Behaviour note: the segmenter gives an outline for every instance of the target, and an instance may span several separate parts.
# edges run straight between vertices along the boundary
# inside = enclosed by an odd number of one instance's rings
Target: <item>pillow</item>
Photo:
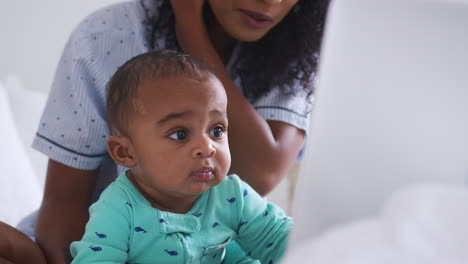
[[[42,197],[42,193],[38,179],[35,174],[16,127],[12,116],[6,91],[0,81],[0,121],[2,125],[0,132],[1,143],[0,164],[2,171],[0,175],[0,204],[2,205],[0,209],[0,220],[13,226],[17,224],[19,220],[39,207]]]
[[[26,153],[29,157],[30,161],[41,186],[43,189],[45,179],[48,157],[37,151],[31,147],[33,140],[39,124],[40,120],[47,98],[46,94],[40,92],[27,89],[23,87],[19,78],[15,76],[9,76],[4,83],[5,88],[7,93],[13,118],[17,128],[18,133]]]

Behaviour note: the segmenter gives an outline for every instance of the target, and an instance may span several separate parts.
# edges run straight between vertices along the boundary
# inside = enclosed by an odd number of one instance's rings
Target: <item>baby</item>
[[[90,217],[82,240],[71,244],[73,263],[220,263],[226,260],[226,246],[235,241],[246,253],[248,258],[257,263],[277,263],[285,250],[291,221],[278,206],[268,203],[236,175],[227,175],[231,160],[228,142],[227,96],[220,81],[203,63],[190,56],[171,51],[157,51],[146,53],[133,58],[118,69],[108,84],[107,104],[108,122],[112,134],[107,141],[108,151],[117,163],[127,168],[102,194],[99,200],[90,207]]]

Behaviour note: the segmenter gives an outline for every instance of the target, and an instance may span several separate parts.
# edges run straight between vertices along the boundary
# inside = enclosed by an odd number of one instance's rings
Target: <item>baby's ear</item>
[[[128,168],[132,168],[136,164],[136,160],[133,154],[133,151],[131,143],[128,138],[129,137],[123,136],[110,136],[107,140],[107,148],[109,153],[114,161],[123,166]]]

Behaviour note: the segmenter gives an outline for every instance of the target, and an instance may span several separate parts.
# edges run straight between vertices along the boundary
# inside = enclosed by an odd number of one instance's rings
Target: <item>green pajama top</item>
[[[259,195],[236,175],[229,175],[218,185],[201,194],[190,211],[185,214],[177,214],[163,211],[153,208],[126,176],[124,171],[102,194],[99,200],[90,207],[90,218],[84,235],[81,241],[73,242],[71,246],[71,253],[74,258],[73,263],[162,263],[166,264],[177,263],[222,263],[225,258],[226,245],[235,240],[251,259],[256,259],[263,263],[276,263],[285,251],[287,243],[287,238],[292,222],[279,207],[269,203]]]

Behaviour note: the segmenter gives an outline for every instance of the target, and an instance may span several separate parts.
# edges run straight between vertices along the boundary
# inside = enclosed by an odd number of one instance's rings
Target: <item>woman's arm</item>
[[[225,66],[211,42],[203,21],[202,14],[203,0],[171,0],[176,18],[176,32],[178,43],[184,51],[207,62],[224,86],[228,96],[229,136],[232,159],[231,172],[239,174],[246,181],[258,192],[262,195],[269,193],[287,174],[290,167],[296,159],[304,140],[304,132],[294,126],[278,121],[266,121],[260,116],[235,85],[226,71]]]
[[[49,159],[46,181],[44,196],[38,217],[36,228],[36,241],[42,249],[46,256],[49,264],[61,264],[70,262],[70,242],[80,240],[84,232],[86,222],[88,221],[88,209],[92,192],[96,177],[97,170],[85,171],[72,168]]]

